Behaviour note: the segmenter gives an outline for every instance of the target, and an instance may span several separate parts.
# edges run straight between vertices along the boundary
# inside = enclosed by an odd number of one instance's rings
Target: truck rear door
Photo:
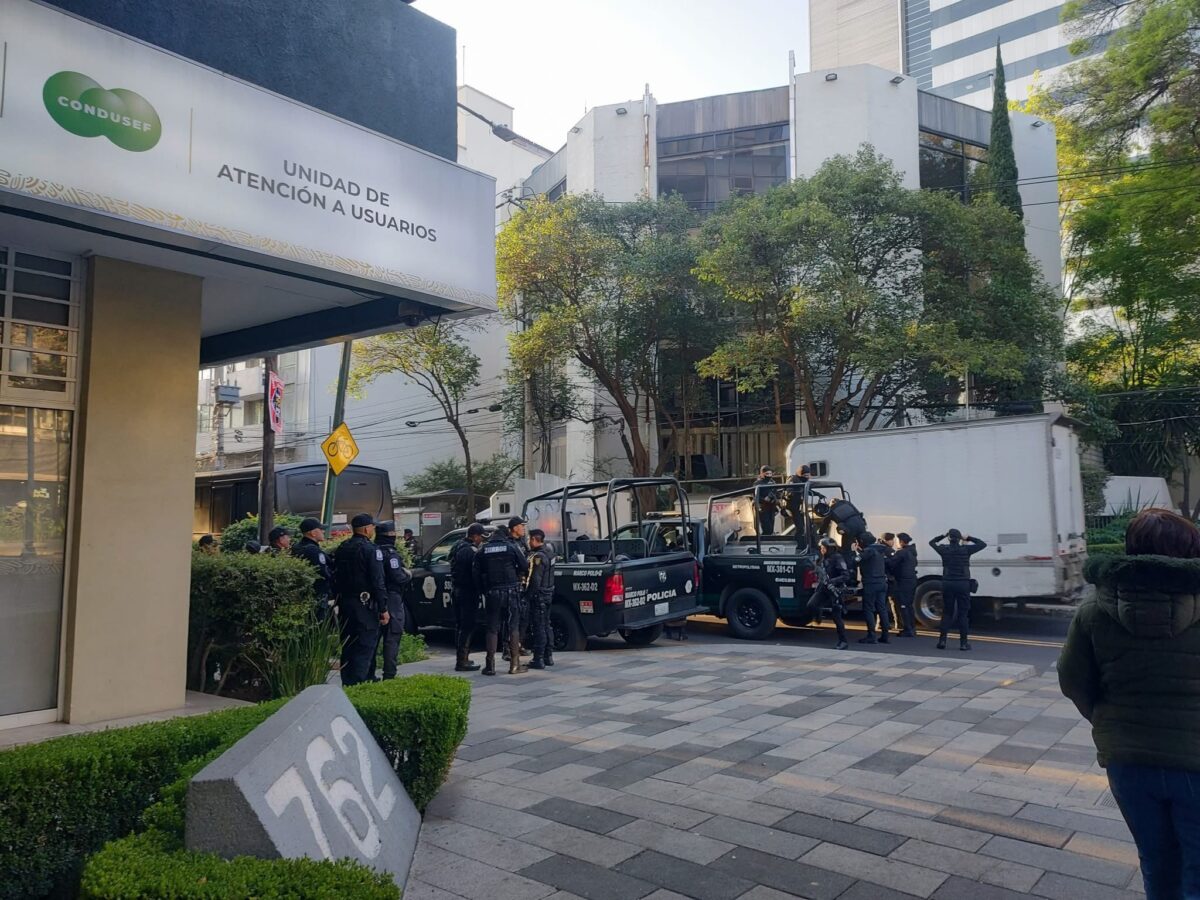
[[[623,590],[622,614],[620,628],[636,629],[702,612],[699,601],[698,564],[690,551],[619,562],[613,574],[621,579]]]

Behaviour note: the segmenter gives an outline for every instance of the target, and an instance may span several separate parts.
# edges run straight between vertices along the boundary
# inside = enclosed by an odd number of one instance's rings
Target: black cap
[[[952,541],[961,541],[963,536],[961,531],[956,528],[950,528],[947,533],[947,537]]]
[[[902,542],[906,544],[911,544],[913,540],[910,534],[903,532],[897,533],[897,538]]]
[[[520,516],[514,516],[509,519],[508,524],[508,529],[521,525],[526,524],[526,520]]]
[[[314,530],[321,529],[323,528],[321,521],[313,517],[307,517],[301,521],[299,528],[300,534],[306,534]]]
[[[280,526],[272,529],[269,533],[268,538],[270,542],[274,542],[285,536],[290,536],[290,531],[285,527]]]
[[[383,522],[376,522],[376,528],[377,534],[395,534],[396,530],[395,523],[392,521],[387,521]]]
[[[760,474],[764,474],[773,473],[773,468],[769,465],[762,465],[759,470]]]
[[[210,534],[204,534],[199,538],[198,543],[199,546],[207,546],[215,543],[214,537]]]
[[[485,534],[485,530],[482,524],[476,522],[468,526],[466,533],[468,537]]]
[[[356,514],[351,521],[351,527],[356,529],[376,524],[375,521],[371,515],[364,513]]]
[[[877,541],[876,537],[868,531],[863,531],[857,539],[858,544],[863,547],[876,543]]]

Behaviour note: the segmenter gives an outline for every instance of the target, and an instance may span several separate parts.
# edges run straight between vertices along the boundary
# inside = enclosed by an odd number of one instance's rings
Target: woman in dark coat
[[[1099,764],[1106,768],[1112,792],[1137,844],[1148,900],[1200,898],[1200,530],[1186,519],[1166,509],[1148,509],[1135,516],[1126,532],[1126,556],[1100,556],[1088,562],[1085,574],[1097,588],[1097,596],[1082,603],[1074,618],[1057,667],[1062,691],[1092,724]]]

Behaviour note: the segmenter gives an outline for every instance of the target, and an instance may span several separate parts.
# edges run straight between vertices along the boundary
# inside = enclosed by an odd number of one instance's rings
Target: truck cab
[[[828,517],[831,501],[850,498],[839,481],[809,481],[802,484],[759,485],[711,497],[706,521],[707,545],[703,558],[703,580],[702,601],[709,614],[726,619],[731,635],[744,639],[762,640],[773,634],[778,618],[795,625],[807,625],[810,618],[806,606],[816,585],[815,563],[819,555],[818,542],[825,536],[840,537]],[[769,492],[782,499],[776,521],[783,526],[779,532],[767,535],[761,533],[759,509]],[[794,518],[783,513],[789,507],[798,513]]]
[[[609,481],[571,484],[529,499],[522,510],[530,529],[540,528],[555,551],[555,591],[550,613],[555,650],[585,650],[587,639],[617,633],[629,644],[637,646],[652,644],[662,633],[664,623],[704,611],[700,605],[700,573],[694,546],[696,530],[691,525],[686,494],[674,478],[622,478]]]

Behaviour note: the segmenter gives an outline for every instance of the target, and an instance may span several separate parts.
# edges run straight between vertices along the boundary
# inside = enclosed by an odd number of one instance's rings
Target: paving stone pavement
[[[626,652],[560,654],[554,669],[515,677],[472,678],[471,724],[448,781],[427,812],[405,900],[673,900],[783,900],[883,900],[917,897],[939,900],[1001,900],[1029,895],[1057,900],[1143,897],[1135,848],[1096,763],[1088,725],[1059,693],[1055,677],[1023,665],[981,662],[948,651],[945,660],[785,646],[648,647]],[[447,671],[445,658],[405,667],[410,671]]]

